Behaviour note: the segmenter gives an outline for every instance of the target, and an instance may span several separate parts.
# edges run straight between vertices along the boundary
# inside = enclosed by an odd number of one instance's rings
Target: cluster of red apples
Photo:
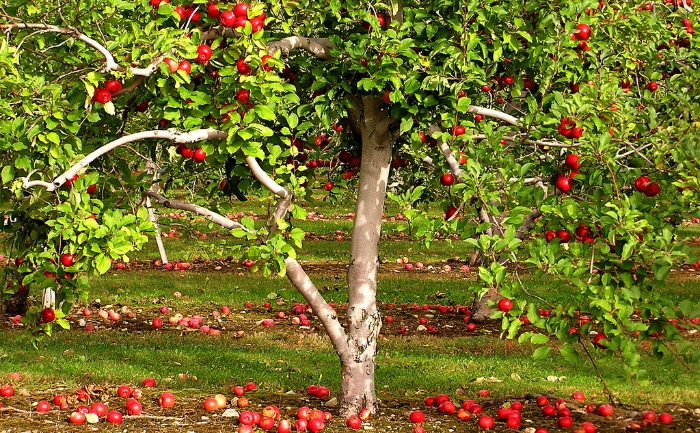
[[[565,192],[569,192],[573,186],[575,182],[575,176],[579,174],[578,170],[581,168],[580,156],[573,154],[568,154],[565,159],[564,166],[570,170],[570,173],[568,175],[560,174],[556,181],[556,186],[560,191]],[[562,123],[565,119],[568,123],[568,118],[563,118]],[[560,133],[561,131],[561,124],[560,126]]]
[[[115,409],[111,410],[108,405],[101,401],[89,402],[97,397],[92,391],[85,388],[79,388],[74,395],[60,394],[53,396],[53,404],[58,410],[71,412],[69,416],[68,421],[73,424],[96,424],[102,419],[111,424],[122,424],[125,415],[120,411]],[[126,385],[118,386],[116,391],[117,397],[125,399],[124,412],[130,416],[137,416],[142,414],[143,406],[139,401],[143,396],[143,391],[138,388],[132,388]],[[169,392],[163,392],[158,399],[159,406],[165,408],[172,408],[175,404],[175,396]],[[36,405],[34,410],[38,413],[48,413],[54,408],[48,400],[41,400]],[[14,388],[8,384],[0,387],[0,396],[8,398],[14,396]],[[143,388],[151,388],[155,386],[155,379],[147,378],[142,381]],[[72,404],[78,405],[71,411]]]
[[[93,102],[98,102],[102,104],[106,104],[111,101],[113,94],[121,90],[123,86],[121,82],[117,80],[112,79],[105,82],[103,87],[99,87],[95,89],[95,92],[92,98]]]
[[[186,159],[191,159],[196,162],[203,162],[206,157],[206,152],[200,147],[193,149],[187,146],[186,144],[182,143],[176,149],[176,153],[180,155]]]
[[[294,431],[303,432],[308,431],[314,433],[322,431],[325,427],[325,422],[332,420],[332,414],[318,409],[313,409],[307,406],[298,408],[296,414],[296,419],[293,425],[291,420],[282,418],[279,407],[270,405],[263,408],[260,412],[254,411],[242,411],[239,415],[237,433],[250,433],[254,432],[256,426],[265,431],[271,431],[276,427],[277,433],[287,433],[291,432],[294,426]],[[212,407],[216,402],[209,403]]]
[[[257,32],[263,29],[266,16],[264,12],[259,15],[249,19],[248,17],[249,5],[248,3],[239,3],[235,5],[233,10],[221,10],[216,2],[211,2],[207,7],[207,12],[209,16],[216,19],[217,18],[222,26],[227,27],[232,27],[238,29],[243,29],[249,22],[253,33]]]
[[[498,422],[504,423],[507,428],[516,430],[521,428],[523,403],[519,401],[513,401],[498,408],[495,414],[489,415],[484,413],[484,409],[477,401],[469,399],[464,401],[459,407],[452,402],[449,396],[445,394],[440,394],[434,397],[430,396],[425,399],[425,404],[430,407],[435,407],[440,414],[454,415],[460,420],[466,422],[474,418],[481,429],[487,430],[496,427]],[[597,429],[594,423],[587,421],[575,426],[567,401],[560,398],[551,402],[547,396],[540,396],[535,400],[536,405],[541,408],[542,414],[547,417],[556,417],[558,427],[567,429],[571,428],[574,433],[595,433]],[[643,427],[651,426],[655,422],[662,424],[668,424],[672,422],[671,414],[665,413],[658,415],[651,411],[643,414],[641,423],[630,419],[627,425],[628,431],[638,431]],[[604,417],[612,417],[614,410],[610,404],[597,405],[588,403],[585,407],[586,412]],[[421,424],[425,422],[425,415],[420,409],[410,413],[409,421],[415,424],[414,433],[424,433],[425,430]],[[578,403],[582,403],[586,400],[582,392],[574,392],[571,398]],[[489,398],[491,393],[487,390],[479,390],[476,398]],[[545,428],[532,428],[537,433],[549,433]]]

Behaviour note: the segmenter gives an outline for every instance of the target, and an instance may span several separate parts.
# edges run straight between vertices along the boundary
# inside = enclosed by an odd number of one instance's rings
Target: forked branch
[[[215,212],[201,206],[174,199],[169,199],[154,191],[144,191],[144,196],[151,198],[156,202],[168,208],[182,210],[195,213],[195,214],[203,216],[214,223],[219,225],[224,228],[229,229],[241,229],[249,233],[253,233],[253,232],[241,224]]]
[[[109,50],[100,43],[79,31],[71,28],[66,28],[40,23],[14,23],[12,24],[0,24],[0,30],[8,31],[24,29],[37,29],[46,32],[53,32],[68,35],[81,41],[92,47],[100,53],[105,59],[105,66],[100,72],[121,71],[126,71],[127,69],[117,63]],[[154,73],[159,63],[163,60],[164,56],[158,56],[145,68],[139,68],[131,67],[128,69],[133,75],[142,76],[149,76]]]
[[[118,147],[138,140],[151,138],[164,139],[177,143],[191,143],[206,140],[218,140],[227,139],[228,133],[210,128],[208,129],[201,129],[188,132],[183,132],[172,129],[168,130],[153,130],[136,133],[125,136],[111,142],[97,149],[79,161],[64,173],[60,175],[54,180],[52,184],[42,181],[29,181],[27,177],[22,178],[24,189],[39,186],[45,187],[48,191],[52,191],[64,184],[69,179],[76,175],[93,161],[99,157]]]

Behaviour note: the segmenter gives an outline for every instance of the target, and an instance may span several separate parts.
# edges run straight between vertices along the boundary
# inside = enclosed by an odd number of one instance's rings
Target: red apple
[[[662,424],[668,424],[672,423],[673,420],[671,415],[667,413],[661,413],[658,417],[658,422]]]
[[[132,415],[140,415],[142,412],[142,405],[138,401],[134,399],[130,399],[129,401],[128,399],[126,406],[127,414]]]
[[[108,413],[106,417],[107,422],[111,423],[112,424],[121,424],[123,420],[123,416],[119,411],[113,410]]]
[[[203,44],[198,46],[197,51],[197,60],[199,63],[203,63],[211,59],[213,53],[211,47],[207,45]]]
[[[50,308],[46,308],[41,311],[40,318],[40,323],[50,323],[54,321],[56,316],[55,312],[54,310]]]
[[[599,415],[606,417],[609,417],[613,415],[613,408],[611,405],[607,404],[603,404],[599,406],[597,410]]]
[[[159,406],[163,408],[170,408],[174,407],[175,403],[175,397],[172,393],[168,392],[163,392],[159,398],[158,403],[159,401]]]
[[[5,397],[12,397],[14,394],[14,389],[11,385],[7,384],[0,387],[0,396]]]
[[[75,262],[75,258],[73,254],[67,253],[61,255],[60,260],[63,266],[68,267],[72,266]]]
[[[503,312],[508,312],[513,308],[513,304],[511,300],[509,299],[504,298],[499,301],[498,305],[498,309]]]
[[[362,425],[362,420],[356,415],[351,415],[346,421],[346,425],[352,429],[356,429],[355,430],[359,429]]]
[[[424,422],[425,418],[424,412],[416,410],[418,411],[413,411],[409,416],[409,418],[410,422],[415,423],[420,423]]]
[[[494,421],[492,417],[488,416],[483,416],[479,418],[478,423],[479,427],[485,429],[490,429],[494,427]]]
[[[588,40],[591,34],[591,29],[589,25],[582,23],[581,23],[577,25],[578,33],[576,33],[576,38],[579,40],[583,41]]]
[[[568,192],[571,190],[572,186],[572,179],[566,176],[559,176],[557,179],[556,183],[556,187],[563,192]]]
[[[449,186],[453,184],[455,179],[454,180],[454,176],[450,173],[445,173],[447,174],[443,174],[440,178],[440,183],[444,186]]]
[[[86,418],[85,413],[77,411],[73,411],[75,412],[72,412],[69,418],[69,422],[73,424],[84,424],[86,420]]]
[[[596,432],[596,428],[594,424],[590,422],[583,422],[581,425],[581,426],[585,432],[586,433],[594,433]]]

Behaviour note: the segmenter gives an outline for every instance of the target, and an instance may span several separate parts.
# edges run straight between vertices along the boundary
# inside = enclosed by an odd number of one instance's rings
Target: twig
[[[163,416],[158,416],[152,415],[142,414],[140,415],[131,415],[127,416],[127,419],[147,419],[160,420],[164,420],[183,421],[184,419],[183,417]]]
[[[603,376],[595,361],[588,350],[579,337],[579,343],[588,357],[592,364],[600,379],[603,386],[604,392],[608,397],[610,402],[613,406],[617,406],[616,405],[613,394],[609,389]]]
[[[692,369],[682,358],[681,356],[674,351],[667,345],[665,341],[658,337],[655,338],[675,357],[688,371],[692,371]]]
[[[10,406],[5,406],[0,408],[0,412],[15,412],[25,414],[32,414],[32,411],[28,411],[20,409]]]
[[[543,298],[540,297],[536,295],[531,294],[528,290],[526,290],[524,285],[522,282],[517,269],[516,267],[515,271],[515,275],[520,285],[522,291],[528,296],[536,299],[553,309],[556,307]]]

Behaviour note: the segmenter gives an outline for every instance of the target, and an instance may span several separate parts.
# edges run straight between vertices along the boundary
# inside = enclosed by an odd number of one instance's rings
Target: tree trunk
[[[348,352],[341,356],[342,377],[341,392],[341,416],[346,417],[367,408],[375,413],[377,402],[374,383],[375,365],[374,360],[377,349],[377,340],[381,325],[381,316],[376,304],[377,278],[379,264],[378,251],[383,209],[388,179],[392,148],[391,133],[388,129],[392,122],[382,101],[371,97],[365,97],[363,101],[364,112],[358,120],[362,141],[362,149],[359,186],[352,237],[350,261],[347,277],[349,289],[347,341],[348,345]]]
[[[17,291],[6,299],[0,302],[0,316],[5,315],[15,316],[16,315],[25,315],[29,307],[28,300],[29,291],[25,288]]]

